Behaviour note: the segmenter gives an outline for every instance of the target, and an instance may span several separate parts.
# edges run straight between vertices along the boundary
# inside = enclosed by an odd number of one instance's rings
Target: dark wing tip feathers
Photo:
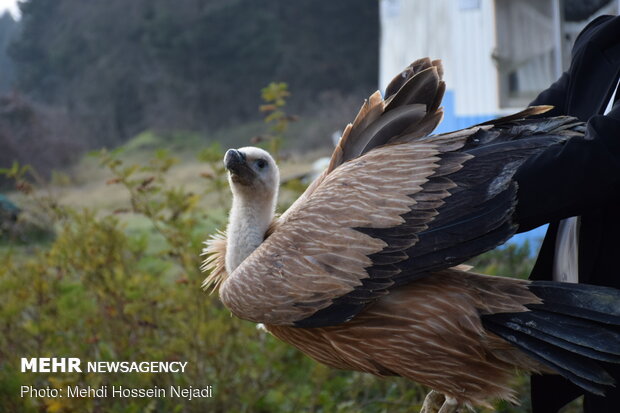
[[[586,390],[597,395],[603,395],[607,386],[613,385],[614,381],[604,369],[599,366],[592,359],[577,355],[569,351],[553,345],[530,334],[523,332],[507,323],[489,316],[482,316],[483,326],[517,347],[530,357],[551,368],[560,374]]]
[[[381,101],[377,94],[372,95],[370,99],[363,105],[348,132],[340,141],[338,148],[342,153],[342,163],[353,159],[377,147],[397,141],[404,135],[423,136],[432,132],[442,118],[442,112],[439,108],[445,89],[445,84],[441,79],[442,70],[440,61],[430,61],[430,59],[421,59],[412,64],[398,76],[393,79],[388,86],[385,99]]]
[[[620,290],[601,286],[582,284],[564,283],[560,283],[549,281],[535,281],[528,287],[532,292],[543,299],[545,304],[549,306],[549,311],[553,310],[553,306],[559,305],[569,308],[579,314],[579,317],[616,325],[620,325]],[[580,312],[587,309],[587,313]]]
[[[432,61],[427,57],[416,60],[412,63],[400,73],[393,78],[386,88],[385,95],[387,99],[396,94],[406,82],[416,74],[433,66],[437,68],[439,77],[443,77],[443,69],[441,64],[441,60],[436,60]]]
[[[620,364],[620,290],[598,286],[540,281],[533,281],[527,288],[544,301],[540,304],[527,305],[530,312],[483,315],[482,320],[485,327],[516,346],[526,353],[586,390],[596,394],[603,394],[605,390],[614,384],[614,379],[607,374],[606,370],[610,364]]]

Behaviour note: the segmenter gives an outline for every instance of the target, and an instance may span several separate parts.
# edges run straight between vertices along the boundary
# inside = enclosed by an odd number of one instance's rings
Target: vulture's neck
[[[247,258],[264,240],[265,234],[274,217],[277,193],[237,193],[233,192],[233,199],[227,231],[226,269],[229,274]]]

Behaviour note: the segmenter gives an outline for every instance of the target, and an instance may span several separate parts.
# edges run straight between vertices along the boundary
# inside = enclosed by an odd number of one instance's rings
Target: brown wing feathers
[[[356,230],[386,243],[385,249],[370,255],[373,265],[365,269],[368,274],[352,292],[334,299],[332,305],[315,313],[312,317],[295,322],[297,326],[310,327],[338,324],[352,317],[388,290],[420,278],[434,271],[461,263],[502,243],[515,233],[516,225],[510,220],[514,211],[517,186],[511,179],[518,167],[529,157],[553,144],[560,143],[577,134],[582,126],[570,118],[555,119],[551,122],[509,120],[492,128],[472,129],[450,134],[450,139],[427,137],[423,141],[429,143],[437,143],[439,167],[429,176],[419,192],[410,195],[412,201],[411,210],[400,216],[404,220],[399,226],[389,228],[357,227]],[[463,152],[453,152],[460,144]]]
[[[285,222],[291,213],[304,203],[329,174],[345,162],[352,160],[375,147],[388,143],[402,142],[429,135],[443,118],[443,111],[439,107],[445,91],[445,83],[441,79],[443,72],[441,61],[424,58],[414,62],[392,80],[386,90],[386,99],[382,99],[379,91],[373,93],[360,109],[354,121],[346,126],[342,136],[332,154],[329,166],[306,190],[282,216],[279,222]],[[399,109],[395,112],[386,115],[386,105],[390,105],[390,110]],[[398,97],[398,105],[393,102],[394,97]],[[406,98],[399,97],[402,93]]]
[[[537,365],[504,341],[485,331],[480,322],[479,312],[518,311],[526,304],[540,301],[523,287],[524,281],[481,276],[453,270],[445,270],[391,293],[388,299],[380,300],[349,322],[338,326],[307,329],[288,328],[270,325],[268,330],[278,337],[296,346],[317,360],[333,367],[365,371],[378,375],[400,375],[446,393],[462,401],[483,404],[488,396],[510,398],[512,391],[508,382],[514,371],[514,363],[521,358],[520,365],[538,369]],[[468,375],[464,380],[463,371]]]
[[[328,171],[332,171],[339,165],[405,134],[415,131],[421,131],[425,134],[430,133],[441,120],[442,112],[439,108],[445,89],[445,84],[441,79],[443,72],[440,60],[431,61],[426,58],[414,62],[400,74],[391,81],[386,90],[386,100],[381,99],[379,91],[375,92],[361,108],[353,123],[347,126],[333,154]]]
[[[426,179],[437,166],[437,149],[432,145],[405,146],[395,153],[391,147],[383,147],[342,165],[326,177],[323,182],[304,203],[288,216],[287,221],[250,256],[241,265],[222,286],[219,294],[226,305],[242,318],[276,324],[291,324],[295,321],[304,319],[320,309],[329,306],[334,298],[352,291],[367,275],[364,269],[373,264],[369,256],[382,250],[386,245],[384,241],[370,237],[354,229],[358,227],[376,226],[385,228],[397,226],[403,221],[400,215],[408,211],[413,200],[407,194],[419,192]],[[370,165],[383,165],[382,168],[369,168]],[[257,292],[255,285],[260,285],[262,290]]]

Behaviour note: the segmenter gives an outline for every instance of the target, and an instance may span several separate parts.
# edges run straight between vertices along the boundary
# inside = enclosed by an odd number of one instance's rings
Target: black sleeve
[[[579,34],[575,41],[571,54],[571,65],[567,72],[564,72],[560,78],[547,89],[539,94],[535,100],[531,102],[529,106],[540,105],[551,105],[555,108],[540,117],[546,117],[564,115],[576,115],[569,112],[568,103],[569,97],[576,88],[581,90],[583,85],[594,80],[579,75],[581,66],[589,64],[588,58],[592,49],[598,49],[603,50],[618,44],[618,35],[620,31],[620,18],[608,15],[598,17],[588,24]]]
[[[519,226],[519,232],[524,232],[549,222],[584,213],[601,205],[620,189],[620,120],[609,116],[596,115],[588,122],[586,134],[583,138],[575,138],[562,145],[557,145],[524,163],[514,176],[519,185],[516,221]]]
[[[614,110],[607,116],[598,115],[589,118],[585,137],[571,140],[565,144],[552,147],[522,165],[515,176],[519,186],[516,220],[519,225],[519,232],[527,231],[546,223],[585,213],[605,203],[612,195],[620,190],[620,106],[614,106]],[[618,42],[617,32],[620,25],[620,19],[612,16],[601,16],[589,24],[579,35],[573,48],[571,68],[546,90],[541,93],[530,105],[546,104],[555,106],[553,110],[542,115],[544,117],[550,116],[569,115],[568,100],[577,83],[581,85],[594,80],[586,77],[575,75],[586,57],[588,50],[595,47],[607,47]]]

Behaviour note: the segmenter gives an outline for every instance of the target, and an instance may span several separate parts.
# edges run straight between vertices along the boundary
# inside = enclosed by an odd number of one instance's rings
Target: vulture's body
[[[530,108],[518,114],[448,134],[428,136],[443,116],[439,106],[444,90],[440,62],[423,59],[412,64],[388,86],[385,100],[375,93],[345,131],[328,168],[279,219],[273,216],[277,187],[277,166],[267,153],[254,147],[228,151],[226,161],[234,197],[227,235],[210,240],[204,267],[211,272],[204,284],[218,286],[221,300],[237,317],[265,324],[269,332],[319,361],[335,368],[363,371],[380,376],[403,376],[428,386],[464,404],[484,404],[491,398],[513,399],[509,381],[515,369],[561,374],[590,391],[601,393],[614,382],[605,371],[605,363],[620,362],[620,295],[616,290],[579,285],[526,281],[473,274],[455,266],[506,241],[517,230],[513,218],[518,188],[512,177],[522,164],[551,146],[583,134],[583,125],[572,118],[523,119],[527,116],[544,112],[547,108]]]

